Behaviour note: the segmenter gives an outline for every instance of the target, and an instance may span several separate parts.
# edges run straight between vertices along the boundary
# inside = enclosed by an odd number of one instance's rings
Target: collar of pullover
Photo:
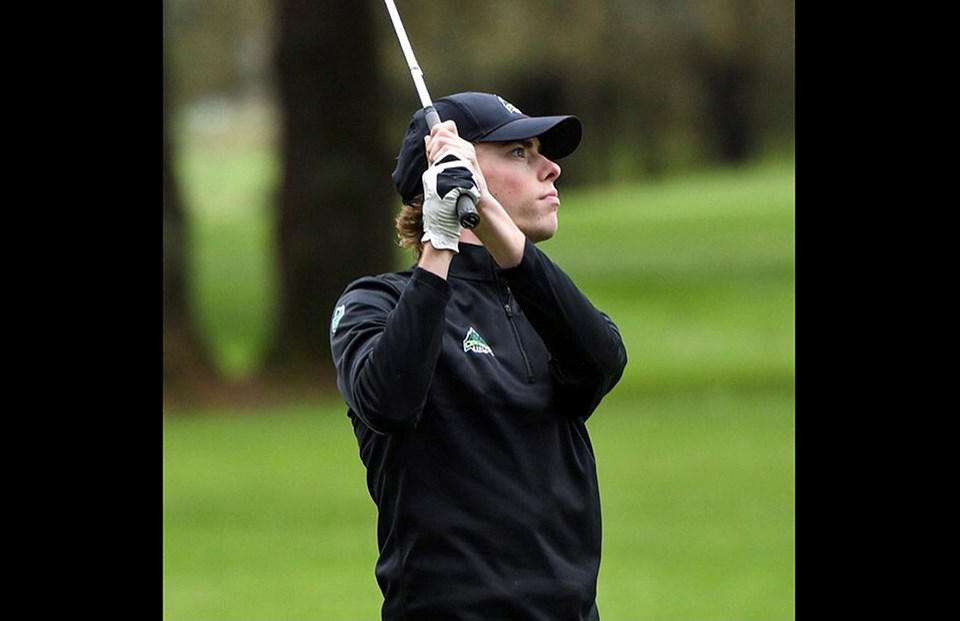
[[[459,247],[459,251],[451,263],[449,272],[452,276],[474,280],[495,281],[498,268],[492,258],[483,246],[471,244],[461,243]]]

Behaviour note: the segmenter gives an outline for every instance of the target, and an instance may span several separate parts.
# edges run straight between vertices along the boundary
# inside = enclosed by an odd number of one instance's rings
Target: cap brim
[[[567,115],[561,116],[527,117],[519,118],[503,125],[477,140],[479,142],[506,142],[539,137],[541,144],[541,154],[552,159],[559,159],[570,155],[578,146],[582,137],[582,126],[578,117]]]

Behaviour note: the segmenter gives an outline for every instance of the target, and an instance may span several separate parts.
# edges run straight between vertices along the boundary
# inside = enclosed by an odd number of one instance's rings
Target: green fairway
[[[620,327],[630,360],[622,380],[588,423],[600,473],[604,532],[598,603],[603,620],[781,620],[794,618],[794,174],[792,162],[773,162],[736,170],[705,173],[613,188],[561,190],[560,233],[542,247]],[[315,401],[276,405],[258,412],[205,411],[168,413],[164,419],[163,617],[167,620],[378,620],[381,597],[375,581],[376,517],[343,403],[335,393]],[[181,162],[193,223],[194,285],[204,328],[223,368],[239,376],[254,365],[271,332],[270,226],[264,188],[275,177],[270,163],[238,153],[221,159],[188,157]],[[206,180],[230,187],[235,176],[246,191],[225,196]]]
[[[776,391],[736,393],[718,389],[681,395],[644,396],[634,392],[611,396],[589,424],[598,460],[604,520],[604,542],[598,601],[605,619],[793,619],[793,404],[790,395]],[[375,513],[350,427],[340,403],[333,401],[230,417],[218,413],[169,419],[164,424],[164,619],[305,619],[348,620],[378,618],[380,596],[372,573],[376,558]]]

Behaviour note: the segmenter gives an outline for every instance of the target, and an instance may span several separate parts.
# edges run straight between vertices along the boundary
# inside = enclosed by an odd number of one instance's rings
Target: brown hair
[[[412,249],[416,260],[419,260],[423,249],[423,243],[421,239],[423,235],[423,219],[422,208],[423,198],[422,194],[418,194],[408,204],[404,204],[395,219],[399,246]]]

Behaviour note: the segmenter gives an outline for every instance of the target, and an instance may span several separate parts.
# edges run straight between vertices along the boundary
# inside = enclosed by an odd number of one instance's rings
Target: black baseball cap
[[[441,120],[453,120],[461,137],[470,142],[495,142],[521,140],[538,137],[541,144],[541,154],[552,160],[558,160],[572,153],[581,142],[582,128],[579,118],[569,115],[533,117],[524,114],[515,106],[496,94],[473,92],[464,92],[437,99],[433,104]],[[405,204],[410,203],[414,197],[422,192],[422,174],[428,169],[423,137],[430,134],[422,107],[413,115],[402,143],[392,178]]]

